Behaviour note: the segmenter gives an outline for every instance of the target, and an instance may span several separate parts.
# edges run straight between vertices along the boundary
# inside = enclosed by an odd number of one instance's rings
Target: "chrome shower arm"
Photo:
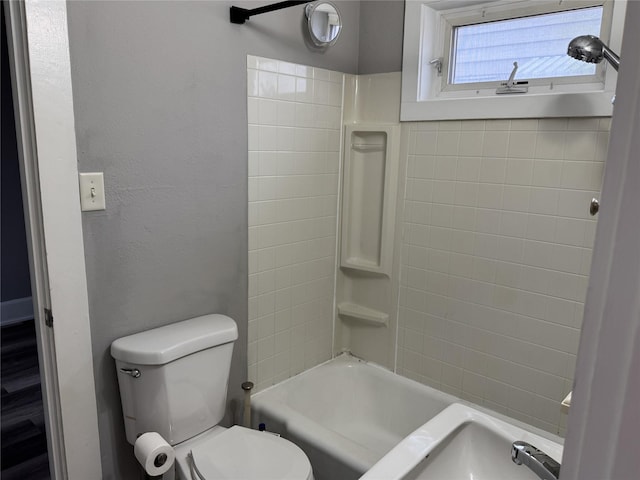
[[[604,58],[608,60],[615,70],[618,71],[620,63],[620,57],[614,52],[605,45],[603,47],[603,52]]]

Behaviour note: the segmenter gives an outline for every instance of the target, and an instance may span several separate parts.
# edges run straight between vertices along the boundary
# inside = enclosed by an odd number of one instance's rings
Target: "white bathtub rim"
[[[309,374],[320,368],[325,367],[329,364],[340,364],[344,363],[345,365],[361,363],[372,366],[393,374],[394,373],[387,369],[372,362],[367,361],[358,357],[354,356],[349,352],[343,352],[321,363],[294,375],[277,383],[258,391],[252,395],[252,400],[255,398],[260,398],[274,389],[283,387],[305,375]]]
[[[354,356],[347,352],[342,352],[337,356],[287,379],[258,392],[252,398],[255,409],[265,411],[270,416],[284,425],[285,429],[293,435],[303,439],[308,436],[308,431],[313,431],[313,447],[330,453],[340,461],[356,471],[367,471],[380,457],[374,454],[367,448],[331,429],[307,417],[282,401],[282,397],[290,383],[300,381],[301,377],[312,375],[314,371],[323,368],[342,368],[357,365],[364,365],[372,367],[386,374],[396,376],[396,374],[381,366]],[[336,441],[340,442],[340,448],[336,448]]]
[[[374,362],[368,361],[352,354],[348,351],[344,351],[329,359],[320,364],[298,373],[293,376],[259,391],[252,395],[252,399],[256,399],[261,403],[263,395],[269,397],[271,391],[285,386],[316,370],[329,365],[334,368],[344,365],[365,365],[373,367],[379,371],[384,375],[389,375],[393,376],[395,380],[418,388],[434,392],[441,398],[449,400],[452,404],[455,403],[463,404],[509,423],[516,425],[523,429],[535,432],[538,435],[558,443],[564,443],[564,438],[535,426],[496,411],[484,406],[463,399],[454,395],[403,376],[386,368]],[[292,408],[291,412],[296,412]]]
[[[435,397],[439,398],[449,403],[459,403],[463,401],[460,398],[436,388],[421,383],[401,375],[386,368],[376,363],[365,360],[353,355],[349,352],[342,352],[336,356],[322,363],[257,392],[252,395],[252,402],[254,399],[259,403],[265,401],[264,397],[272,401],[271,396],[278,398],[278,395],[273,394],[273,391],[283,389],[291,383],[295,382],[317,370],[323,367],[328,368],[339,368],[345,366],[357,366],[359,365],[371,367],[383,376],[393,378],[393,381],[402,384],[407,387],[422,390],[430,393]]]
[[[379,459],[373,456],[369,450],[355,442],[305,416],[281,401],[282,394],[277,394],[277,390],[286,390],[290,383],[299,381],[301,377],[309,375],[315,371],[324,367],[335,368],[360,364],[371,366],[393,375],[393,373],[383,367],[356,357],[347,352],[343,352],[338,355],[324,362],[258,392],[252,396],[252,402],[257,410],[264,410],[277,421],[283,424],[287,431],[300,438],[304,438],[308,436],[307,432],[314,431],[314,447],[329,452],[339,460],[357,471],[365,471]],[[344,440],[338,450],[335,445],[336,437]],[[361,458],[367,458],[363,462]]]
[[[308,432],[313,431],[313,447],[326,452],[331,452],[331,455],[357,471],[367,471],[380,457],[372,455],[371,451],[339,433],[327,428],[308,418],[286,405],[279,405],[277,409],[270,408],[271,405],[264,405],[263,410],[276,421],[284,425],[285,430],[292,436],[303,439],[309,437]],[[338,449],[335,441],[340,443]],[[269,424],[265,426],[269,431]]]
[[[392,376],[395,381],[430,392],[452,404],[456,403],[464,405],[530,432],[559,444],[564,444],[564,438],[515,418],[463,399],[403,376],[373,362],[368,361],[353,355],[349,352],[345,351],[322,363],[299,373],[252,395],[252,401],[254,400],[263,407],[267,407],[270,415],[286,425],[288,418],[298,418],[298,424],[307,427],[312,424],[317,426],[318,422],[308,419],[296,410],[281,402],[281,395],[274,394],[273,390],[280,390],[292,383],[300,380],[300,378],[311,374],[315,371],[324,367],[335,368],[354,365],[364,365],[372,367],[385,376]],[[278,402],[278,409],[268,408],[272,404]],[[332,430],[326,429],[336,435],[343,436]],[[346,441],[354,443],[352,439],[345,439]],[[283,410],[287,415],[282,415]]]
[[[480,411],[477,406],[468,402],[452,404],[435,417],[420,427],[404,439],[359,479],[362,480],[401,480],[409,473],[449,436],[454,431],[465,423],[474,421],[483,425],[490,426],[502,436],[507,437],[510,441],[521,440],[530,442],[558,461],[562,461],[563,443],[560,437],[544,432],[549,436],[556,437],[559,442],[538,434],[532,430],[542,431],[537,428],[491,411]]]
[[[303,439],[309,438],[309,431],[313,431],[313,446],[331,455],[354,470],[365,472],[380,459],[380,454],[374,452],[370,449],[305,415],[297,409],[288,405],[283,397],[291,390],[291,384],[300,381],[305,377],[312,376],[315,371],[322,368],[338,369],[360,367],[373,369],[374,375],[379,375],[405,387],[425,392],[449,405],[461,401],[454,396],[397,374],[381,366],[354,356],[347,351],[323,363],[258,392],[252,397],[253,409],[262,411],[279,423],[283,424],[285,429],[293,435]]]
[[[430,392],[452,404],[456,403],[462,404],[525,430],[533,432],[537,435],[557,443],[564,444],[564,438],[535,426],[496,411],[484,406],[466,400],[438,389],[403,376],[388,369],[374,362],[370,362],[345,351],[322,363],[257,392],[252,397],[252,401],[254,397],[259,403],[265,402],[272,403],[278,396],[271,398],[271,391],[279,387],[283,387],[321,368],[329,366],[335,368],[352,365],[363,365],[370,366],[378,370],[383,375],[388,375],[393,377],[395,381]],[[291,413],[304,417],[295,410],[287,406]],[[267,399],[261,399],[264,395]],[[278,416],[278,420],[283,420]]]

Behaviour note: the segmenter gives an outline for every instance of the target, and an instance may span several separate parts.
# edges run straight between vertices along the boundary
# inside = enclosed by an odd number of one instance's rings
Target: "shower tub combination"
[[[345,353],[310,370],[254,395],[252,401],[254,426],[264,422],[268,431],[281,434],[301,447],[311,460],[316,480],[343,479],[357,479],[412,432],[444,410],[448,406],[460,399],[397,375],[382,368],[360,360]]]
[[[459,478],[536,480],[536,476],[528,468],[515,466],[510,457],[511,442],[522,439],[542,449],[557,461],[561,459],[563,442],[561,438],[413,381],[347,354],[342,355],[254,395],[252,399],[252,419],[254,426],[264,423],[268,431],[280,434],[300,446],[310,459],[316,480],[351,479],[393,480]]]

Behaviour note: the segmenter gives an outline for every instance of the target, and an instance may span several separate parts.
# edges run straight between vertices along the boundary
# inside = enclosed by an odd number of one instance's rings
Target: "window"
[[[615,51],[620,49],[625,3],[620,0],[504,0],[490,2],[479,0],[407,0],[405,14],[401,120],[463,119],[468,118],[522,118],[570,116],[611,116],[617,72],[603,62],[596,65],[576,60],[565,54],[570,40],[580,35],[590,34],[600,37]],[[500,84],[506,82],[514,68],[514,61],[519,65],[514,80],[527,83],[527,93],[499,95],[496,91]]]
[[[513,62],[518,61],[517,78],[524,79],[587,76],[596,75],[596,65],[575,60],[566,54],[568,42],[579,35],[590,34],[596,36],[600,35],[603,11],[602,5],[588,8],[468,25],[454,26],[452,34],[452,43],[448,83],[452,85],[485,82],[500,82],[508,78],[513,68]]]

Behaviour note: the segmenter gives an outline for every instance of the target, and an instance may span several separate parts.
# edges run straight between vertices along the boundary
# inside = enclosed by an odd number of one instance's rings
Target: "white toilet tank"
[[[149,431],[157,432],[173,446],[218,424],[224,416],[233,343],[237,338],[237,326],[232,319],[224,315],[212,314],[191,319],[121,338],[111,344],[111,354],[116,363],[127,441],[133,445],[138,436]]]

